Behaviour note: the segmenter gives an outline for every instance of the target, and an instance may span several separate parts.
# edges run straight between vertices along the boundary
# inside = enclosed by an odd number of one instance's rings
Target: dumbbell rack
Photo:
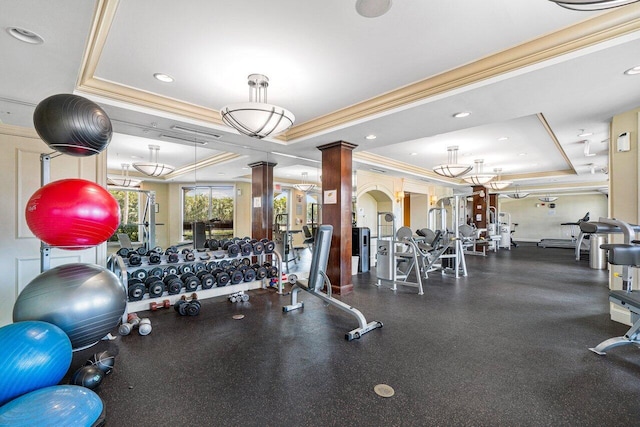
[[[267,257],[271,257],[272,265],[278,266],[277,283],[277,290],[278,294],[283,294],[282,275],[280,269],[282,264],[280,254],[276,251],[255,255],[245,255],[229,256],[227,252],[222,250],[214,251],[191,251],[196,256],[190,261],[185,259],[186,254],[178,254],[178,262],[168,263],[168,255],[161,255],[161,263],[150,264],[148,257],[143,256],[141,265],[130,266],[124,258],[116,254],[112,255],[107,262],[107,267],[117,275],[126,290],[128,287],[128,273],[141,269],[148,271],[158,267],[164,269],[170,266],[178,267],[189,264],[228,261],[248,259],[257,259],[261,265]],[[240,292],[267,287],[272,278],[265,278],[249,282],[245,282],[207,289],[197,289],[198,300],[229,295]],[[161,296],[151,298],[146,292],[141,300],[127,302],[127,307],[123,317],[124,322],[129,313],[149,310],[152,302],[161,303],[168,299],[172,305],[185,294],[193,294],[193,290],[187,291],[183,288],[179,294],[168,294],[166,289]]]

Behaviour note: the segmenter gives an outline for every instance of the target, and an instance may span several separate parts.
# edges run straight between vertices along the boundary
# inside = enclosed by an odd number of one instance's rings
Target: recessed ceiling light
[[[409,154],[412,156],[415,156],[419,153],[413,152]]]
[[[160,73],[155,73],[153,76],[158,80],[166,83],[170,83],[174,81],[173,77],[170,76],[166,74]]]
[[[636,66],[625,71],[624,74],[629,75],[633,75],[640,74],[640,65],[638,66]]]
[[[500,137],[496,140],[501,141],[505,141],[509,139],[508,137]]]
[[[525,152],[521,152],[523,153],[519,153],[519,156],[525,156],[528,154]]]
[[[45,41],[41,36],[31,31],[22,28],[16,27],[10,27],[6,30],[11,36],[23,42],[31,44],[41,44]]]
[[[456,118],[462,118],[467,117],[472,114],[470,113],[472,112],[465,111],[464,112],[460,112],[453,114],[453,117]]]
[[[365,137],[365,139],[370,140],[374,140],[378,137],[376,135],[370,134]]]

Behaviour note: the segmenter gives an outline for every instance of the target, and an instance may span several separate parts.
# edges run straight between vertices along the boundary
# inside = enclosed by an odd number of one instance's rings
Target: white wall
[[[571,239],[571,226],[561,226],[562,223],[572,223],[582,218],[586,212],[590,212],[590,218],[593,222],[599,218],[608,216],[608,203],[607,196],[603,194],[594,194],[592,195],[567,195],[559,196],[555,202],[555,208],[550,208],[548,203],[541,202],[537,197],[532,196],[522,199],[499,199],[500,212],[511,214],[511,223],[517,223],[513,237],[515,241],[524,241],[537,242],[544,238],[565,239]],[[579,230],[577,230],[575,236],[577,237]]]
[[[0,124],[0,176],[1,180],[0,193],[3,202],[0,206],[0,268],[4,279],[0,283],[0,326],[11,323],[14,303],[22,289],[40,273],[40,242],[31,232],[26,223],[24,209],[30,197],[40,186],[41,169],[40,154],[53,152],[50,148],[40,140],[34,130],[4,125]],[[67,178],[82,178],[105,186],[106,178],[106,155],[102,153],[91,157],[74,157],[66,155],[57,156],[51,160],[51,181]],[[106,242],[94,248],[83,250],[72,250],[52,249],[50,259],[51,267],[73,262],[93,263],[101,265],[106,265]]]

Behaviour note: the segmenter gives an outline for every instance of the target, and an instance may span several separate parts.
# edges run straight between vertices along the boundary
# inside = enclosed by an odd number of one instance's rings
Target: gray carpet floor
[[[104,342],[74,355],[72,371],[98,350],[109,349],[117,353],[115,369],[97,390],[107,408],[107,426],[476,426],[597,426],[640,425],[640,349],[630,346],[617,348],[602,357],[587,350],[605,339],[624,334],[629,327],[610,321],[606,270],[590,270],[587,261],[574,262],[572,250],[521,246],[482,257],[467,256],[468,277],[456,279],[431,273],[421,297],[413,287],[400,286],[397,291],[377,286],[375,270],[354,276],[354,293],[340,298],[361,311],[370,320],[381,320],[385,326],[349,343],[343,336],[358,325],[354,318],[302,292],[305,309],[283,314],[281,307],[290,299],[267,289],[251,291],[249,302],[232,304],[224,297],[203,300],[200,316],[180,317],[173,309],[141,313],[151,319],[154,331],[148,336],[131,335]],[[373,392],[376,384],[389,384],[396,393],[388,399]],[[299,265],[291,265],[291,270],[308,268],[308,253]],[[233,320],[234,314],[244,314],[243,320]]]

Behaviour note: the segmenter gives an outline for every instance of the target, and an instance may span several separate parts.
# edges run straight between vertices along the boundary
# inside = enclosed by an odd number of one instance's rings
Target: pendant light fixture
[[[559,197],[549,196],[551,195],[547,195],[545,196],[537,198],[540,200],[540,201],[548,203],[556,201],[558,198]]]
[[[124,163],[120,165],[122,169],[121,176],[117,177],[108,177],[108,182],[112,185],[123,187],[137,187],[141,184],[141,180],[132,178],[129,177],[129,172],[130,164]]]
[[[475,163],[475,173],[469,176],[463,177],[464,181],[474,185],[484,185],[488,183],[495,178],[495,174],[487,174],[483,173],[483,159],[478,159],[474,161]]]
[[[495,172],[497,176],[496,180],[490,181],[489,183],[485,184],[485,187],[490,190],[499,191],[504,189],[513,183],[511,182],[513,181],[502,181],[501,178],[501,173],[502,169],[500,168],[494,168],[494,172]]]
[[[434,167],[433,170],[436,173],[442,176],[453,178],[458,177],[467,173],[472,170],[473,166],[467,165],[458,164],[457,161],[458,146],[447,146],[448,156],[448,160],[447,164],[442,164]]]
[[[525,198],[530,195],[528,194],[530,193],[524,193],[520,192],[519,185],[516,185],[515,188],[515,192],[513,193],[507,194],[508,197],[514,199],[520,199]]]
[[[249,102],[231,104],[222,108],[220,112],[223,122],[229,126],[234,128],[242,134],[252,137],[260,139],[270,136],[275,136],[285,131],[291,127],[295,120],[295,116],[289,111],[283,108],[267,103],[267,90],[269,83],[268,77],[260,74],[252,74],[248,76],[249,94]]]
[[[568,9],[580,11],[595,11],[618,7],[634,3],[640,0],[549,0],[560,6]]]
[[[140,172],[146,175],[154,177],[158,177],[166,175],[174,171],[176,167],[158,162],[158,154],[160,147],[157,145],[149,145],[150,155],[150,162],[138,162],[133,164],[133,167]]]
[[[302,182],[300,183],[294,184],[294,188],[298,190],[306,193],[312,190],[316,187],[316,185],[308,182],[308,173],[306,172],[302,172]]]
[[[389,11],[392,5],[392,0],[356,0],[356,10],[361,16],[369,18],[375,18],[383,15]]]

